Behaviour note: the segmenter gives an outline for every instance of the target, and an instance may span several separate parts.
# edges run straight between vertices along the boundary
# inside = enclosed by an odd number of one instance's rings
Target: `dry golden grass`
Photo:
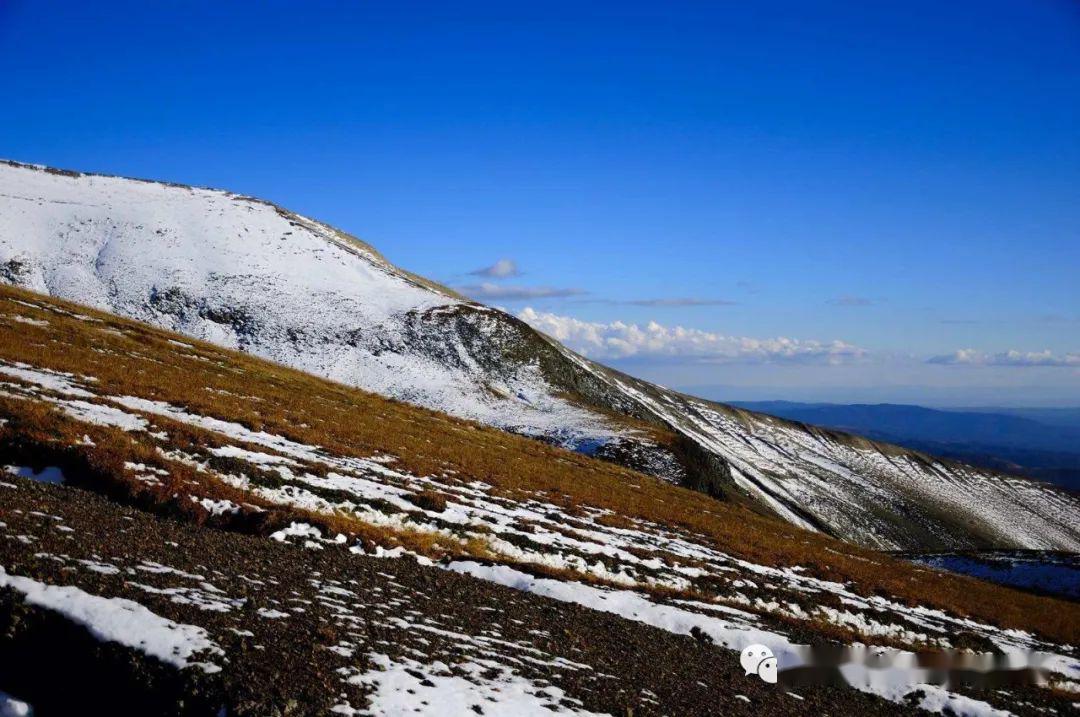
[[[623,528],[632,520],[643,520],[701,536],[718,549],[760,564],[806,567],[813,575],[850,584],[863,595],[882,594],[998,625],[1033,630],[1058,641],[1076,643],[1080,637],[1080,609],[1074,604],[1010,590],[979,581],[923,568],[832,539],[602,461],[327,381],[276,364],[17,289],[0,286],[0,359],[96,377],[95,390],[108,395],[130,395],[169,402],[197,413],[229,420],[348,456],[394,455],[399,469],[419,475],[449,476],[463,481],[482,480],[504,497],[542,497],[575,513],[584,505],[614,512],[602,521]],[[196,481],[202,496],[253,504],[264,509],[241,514],[262,531],[303,513],[262,504],[251,495],[191,471],[171,476],[169,482],[156,487],[138,483],[123,467],[124,462],[159,463],[156,451],[118,431],[84,426],[65,419],[36,402],[0,398],[0,413],[12,421],[0,431],[0,445],[33,444],[67,451],[114,490],[163,505],[196,520],[209,520],[197,505],[172,498],[180,481]],[[327,530],[362,536],[382,545],[400,544],[427,554],[437,539],[428,534],[405,535],[361,523],[346,515],[304,515],[304,519]],[[170,442],[213,442],[207,433],[169,422]],[[483,544],[441,545],[433,553],[484,556]],[[98,445],[70,447],[84,432]],[[16,315],[50,323],[40,326],[14,321]],[[71,313],[92,317],[94,322],[77,319]],[[41,304],[44,308],[29,307],[17,301]]]

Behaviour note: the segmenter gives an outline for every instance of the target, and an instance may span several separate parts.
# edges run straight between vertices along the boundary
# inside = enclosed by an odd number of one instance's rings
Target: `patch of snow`
[[[179,586],[160,588],[136,582],[129,582],[130,585],[150,594],[168,595],[171,603],[194,606],[201,610],[222,613],[228,612],[243,605],[246,601],[242,599],[231,599],[218,594],[222,591],[205,582],[201,588],[189,586]]]
[[[48,320],[39,320],[26,317],[19,315],[15,315],[11,317],[14,321],[25,324],[40,327],[44,327],[49,325]]]
[[[170,474],[167,470],[146,465],[146,464],[127,461],[124,465],[125,468],[139,473],[153,473],[162,476],[167,476]]]
[[[730,621],[671,605],[658,604],[637,592],[596,587],[582,583],[535,577],[509,567],[485,565],[472,561],[456,561],[445,565],[446,569],[493,582],[523,591],[613,614],[677,634],[689,635],[694,628],[701,630],[719,644],[738,651],[752,644],[763,644],[771,648],[781,663],[796,663],[802,659],[799,653],[785,637],[741,623]]]
[[[763,644],[771,649],[785,670],[805,664],[810,654],[808,647],[791,643],[787,637],[748,625],[705,615],[669,605],[656,603],[639,593],[601,588],[579,583],[534,577],[505,566],[482,565],[473,561],[458,561],[447,564],[446,569],[535,594],[613,614],[677,634],[689,634],[696,628],[727,648],[738,651],[753,644]],[[1005,714],[986,703],[953,693],[941,686],[922,684],[931,671],[906,667],[888,670],[869,667],[865,659],[856,659],[841,666],[841,672],[852,687],[903,704],[907,695],[921,689],[926,694],[921,703],[925,709],[968,717],[999,717]],[[895,662],[914,664],[915,655],[893,650]]]
[[[256,465],[283,465],[298,466],[297,462],[287,457],[248,450],[237,446],[228,445],[209,449],[211,454],[219,457],[237,458]]]
[[[290,525],[271,534],[270,538],[279,542],[286,542],[289,537],[297,537],[321,539],[322,535],[321,531],[316,527],[306,523],[292,522]]]
[[[64,413],[77,420],[96,425],[119,428],[124,431],[135,431],[146,430],[149,424],[146,420],[139,416],[123,411],[112,406],[97,404],[79,400],[54,400],[50,401],[58,406]]]
[[[152,561],[143,561],[136,566],[138,570],[157,575],[174,575],[196,581],[202,581],[206,578],[203,575],[191,573]]]
[[[840,671],[849,684],[862,691],[877,695],[892,702],[907,704],[908,695],[923,694],[916,704],[926,711],[961,717],[1009,717],[1009,712],[997,709],[984,702],[951,692],[940,686],[918,682],[914,674],[928,675],[931,670],[885,669],[866,669],[863,665],[850,664],[840,665]]]
[[[53,611],[84,627],[99,640],[125,645],[180,669],[195,665],[207,673],[219,672],[221,668],[213,663],[192,661],[196,655],[204,653],[223,655],[223,651],[208,636],[207,632],[201,627],[173,622],[152,612],[140,604],[124,598],[105,598],[85,592],[77,587],[49,585],[26,577],[10,575],[0,566],[0,587],[10,588],[22,594],[26,603]]]
[[[84,559],[77,560],[77,562],[90,571],[102,574],[111,575],[119,574],[121,572],[119,568],[112,564],[96,561]]]
[[[233,502],[226,499],[217,500],[213,500],[209,498],[201,498],[193,496],[189,496],[192,501],[198,504],[206,510],[212,515],[218,515],[231,514],[239,512],[240,506]]]
[[[360,712],[342,704],[336,711],[341,714],[412,715],[457,715],[480,714],[496,717],[549,717],[553,715],[598,715],[577,707],[566,707],[565,703],[573,703],[562,690],[550,684],[537,685],[502,665],[467,663],[455,666],[460,674],[455,674],[447,664],[440,662],[425,665],[409,658],[396,661],[381,653],[369,656],[381,668],[349,678],[349,682],[371,688],[369,709]]]
[[[4,375],[62,395],[79,398],[92,398],[96,395],[75,384],[75,375],[45,369],[41,369],[17,362],[11,363],[0,360],[0,375]]]

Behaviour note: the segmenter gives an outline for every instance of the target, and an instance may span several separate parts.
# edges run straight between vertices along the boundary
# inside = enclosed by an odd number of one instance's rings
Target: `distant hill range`
[[[782,401],[734,401],[733,405],[791,420],[845,431],[989,468],[1039,479],[1076,491],[1080,490],[1080,409],[1002,408],[991,407],[950,410],[941,410],[909,405],[885,404],[849,404],[805,403]]]

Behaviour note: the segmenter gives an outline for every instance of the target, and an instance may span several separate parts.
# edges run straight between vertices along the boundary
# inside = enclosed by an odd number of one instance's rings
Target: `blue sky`
[[[722,398],[912,401],[934,404],[1080,404],[1080,6],[1070,0],[907,2],[516,3],[306,2],[61,2],[0,0],[0,156],[70,168],[222,187],[268,198],[363,237],[399,264],[522,314],[588,353],[639,375]],[[501,271],[476,274],[502,260]]]

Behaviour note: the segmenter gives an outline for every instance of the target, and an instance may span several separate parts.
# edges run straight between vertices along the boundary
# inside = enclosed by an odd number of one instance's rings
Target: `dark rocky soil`
[[[326,715],[336,704],[364,710],[371,685],[353,677],[375,670],[369,654],[428,665],[441,660],[454,675],[466,676],[463,666],[485,659],[509,667],[538,686],[551,685],[552,704],[620,715],[700,715],[723,714],[790,715],[900,714],[911,711],[844,687],[799,687],[798,696],[744,675],[733,652],[608,615],[526,594],[407,560],[364,557],[331,547],[313,550],[167,520],[125,508],[82,490],[5,477],[0,489],[0,564],[7,573],[58,585],[73,585],[93,595],[128,598],[171,620],[204,628],[225,653],[197,658],[223,667],[211,675],[194,666],[179,670],[117,643],[102,642],[56,613],[26,604],[20,592],[0,588],[0,690],[30,702],[38,715],[107,713],[120,714]],[[472,713],[492,714],[494,705],[479,700]]]

